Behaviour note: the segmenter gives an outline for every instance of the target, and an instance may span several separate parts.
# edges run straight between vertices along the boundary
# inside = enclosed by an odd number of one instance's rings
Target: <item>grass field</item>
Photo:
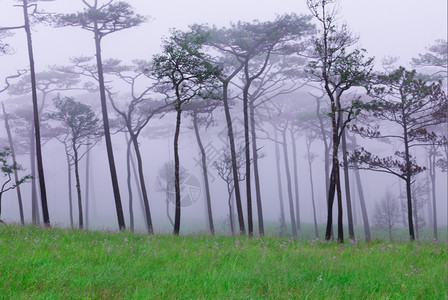
[[[378,240],[367,244],[359,241],[353,241],[342,244],[313,241],[300,241],[272,236],[250,239],[243,237],[192,235],[175,237],[168,235],[151,236],[124,232],[96,232],[60,229],[47,229],[29,226],[0,225],[0,298],[25,299],[150,299],[292,299],[443,299],[447,299],[447,242],[434,243],[430,241],[404,242],[382,242]]]

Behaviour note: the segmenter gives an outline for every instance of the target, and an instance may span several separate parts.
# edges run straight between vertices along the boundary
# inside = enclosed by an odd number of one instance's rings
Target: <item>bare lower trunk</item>
[[[95,20],[94,25],[94,34],[96,54],[96,61],[98,72],[98,78],[100,95],[101,107],[103,122],[104,134],[110,174],[113,191],[115,205],[117,216],[118,225],[120,230],[126,230],[125,222],[121,199],[115,163],[111,138],[109,121],[107,108],[104,75],[102,63],[101,50],[101,38],[100,36],[97,22]]]
[[[131,156],[131,143],[127,137],[127,133],[125,133],[127,145],[126,160],[126,166],[128,194],[129,206],[129,212],[130,228],[131,232],[134,232],[134,221],[133,202],[133,197],[131,179],[131,162],[130,164]]]
[[[16,165],[17,163],[15,153],[14,145],[10,128],[9,123],[9,117],[7,113],[6,112],[4,104],[2,102],[2,107],[4,118],[5,124],[5,128],[7,132],[8,140],[9,144],[9,148],[11,152],[11,156],[13,164]],[[18,202],[20,218],[21,224],[24,225],[25,224],[22,199],[21,190],[19,185],[17,185],[16,189]],[[18,173],[17,169],[14,169],[14,176],[15,182],[19,181]]]
[[[72,182],[71,165],[69,155],[67,151],[66,153],[67,164],[68,172],[68,192],[69,206],[70,224],[71,228],[74,228],[73,207],[72,190]]]
[[[432,214],[433,228],[434,240],[438,242],[437,213],[436,192],[436,180],[435,165],[436,159],[435,152],[434,150],[434,155],[431,155],[429,163],[430,164],[429,169],[431,184],[432,207]]]
[[[26,32],[27,40],[28,52],[30,68],[31,88],[32,93],[33,113],[34,128],[35,140],[35,145],[37,165],[37,172],[38,172],[41,201],[43,220],[45,226],[50,226],[50,220],[47,201],[47,197],[44,173],[41,145],[41,140],[39,118],[39,112],[37,98],[37,89],[35,69],[33,49],[32,44],[31,31],[29,22],[28,9],[28,0],[23,0],[23,12],[25,25],[24,27]]]
[[[254,179],[256,195],[257,211],[258,220],[259,234],[264,236],[264,226],[263,213],[261,197],[260,180],[258,162],[258,156],[257,141],[254,116],[255,114],[253,101],[249,101],[250,115],[251,129],[252,145],[253,159]]]
[[[301,230],[300,214],[299,201],[299,195],[298,178],[298,174],[297,153],[297,149],[296,144],[293,127],[292,126],[290,130],[292,147],[293,165],[294,180],[295,198],[295,204],[296,222],[297,230]]]
[[[174,138],[174,151],[175,183],[175,213],[174,226],[173,235],[179,235],[180,229],[181,208],[180,181],[180,163],[178,149],[178,144],[180,132],[181,118],[181,112],[180,103],[176,109],[177,113],[176,122],[176,126]]]
[[[79,163],[78,152],[75,146],[73,145],[74,156],[75,176],[76,187],[78,203],[79,226],[79,229],[83,229],[84,225],[83,221],[83,217],[82,200],[80,183],[79,170]]]
[[[355,165],[355,176],[359,198],[361,208],[361,212],[363,221],[365,237],[365,241],[368,242],[371,240],[371,236],[369,223],[367,211],[365,201],[362,184],[361,181],[359,170],[358,170]]]
[[[204,149],[201,138],[200,137],[199,130],[197,122],[197,114],[194,114],[193,118],[194,118],[193,122],[194,126],[195,134],[201,154],[201,164],[204,181],[206,196],[206,204],[207,212],[208,226],[210,233],[213,234],[215,233],[212,211],[211,206],[211,200],[209,184],[206,157],[205,149]]]
[[[40,219],[38,201],[38,197],[36,179],[37,181],[36,170],[36,164],[35,147],[34,126],[32,126],[32,129],[30,133],[30,154],[31,174],[32,178],[31,179],[31,195],[32,217],[32,221],[33,225],[39,225],[40,223]]]
[[[86,155],[85,176],[85,228],[89,230],[89,222],[90,196],[90,150],[89,145],[90,143],[88,139],[87,146]]]
[[[233,134],[232,121],[230,113],[230,109],[228,101],[228,81],[223,81],[223,101],[228,133],[232,164],[233,180],[234,183],[235,199],[237,211],[240,233],[243,234],[245,233],[245,228],[244,219],[241,200],[241,195],[239,185],[238,171],[236,155],[236,150],[234,136]]]
[[[252,209],[251,180],[251,167],[250,146],[249,127],[248,104],[248,85],[247,82],[243,91],[243,103],[244,125],[244,135],[245,149],[244,147],[245,153],[245,165],[246,175],[245,179],[246,185],[247,214],[248,226],[248,233],[249,237],[253,237],[253,220]]]
[[[352,204],[350,191],[350,187],[349,174],[348,167],[347,150],[346,135],[345,130],[342,135],[342,151],[344,167],[343,172],[344,170],[344,176],[345,190],[347,209],[348,226],[349,232],[349,237],[352,241],[353,240],[355,239],[354,230],[353,220],[352,209]]]
[[[278,143],[276,142],[275,143],[275,149],[276,167],[277,181],[279,198],[280,210],[280,222],[281,230],[279,231],[283,232],[286,228],[286,224],[284,208],[283,192],[282,188],[282,184],[280,166],[280,152]],[[277,142],[278,138],[277,131],[277,130],[278,129],[274,128],[274,137]]]
[[[139,177],[138,178],[143,198],[144,210],[144,214],[147,227],[147,230],[149,234],[154,234],[152,220],[151,216],[148,196],[144,177],[143,168],[143,164],[137,137],[135,134],[130,133],[131,141],[134,147],[134,151],[136,155],[138,173]]]
[[[286,132],[287,128],[285,126],[285,128],[282,132],[283,141],[282,144],[284,157],[286,176],[287,182],[287,186],[289,202],[290,214],[292,233],[293,237],[296,238],[298,237],[297,232],[296,220],[295,219],[294,204],[292,192],[292,187],[290,171],[289,164],[288,152],[287,147]]]
[[[311,191],[311,195],[313,212],[313,217],[315,233],[316,238],[319,238],[317,222],[316,211],[315,199],[314,190],[314,185],[312,167],[312,159],[310,151],[310,145],[307,145],[307,154],[309,170],[309,175]]]

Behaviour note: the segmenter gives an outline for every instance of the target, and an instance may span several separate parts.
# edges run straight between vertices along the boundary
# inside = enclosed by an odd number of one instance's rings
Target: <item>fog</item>
[[[118,32],[104,38],[102,42],[103,59],[116,58],[129,65],[134,59],[151,60],[155,54],[161,53],[162,38],[170,36],[170,29],[188,30],[188,25],[205,23],[219,27],[229,27],[231,23],[274,20],[276,16],[287,13],[309,14],[305,1],[280,0],[208,1],[201,0],[183,1],[148,1],[126,0],[138,13],[147,17],[148,21],[137,27]],[[410,62],[438,39],[447,39],[447,2],[439,0],[419,1],[390,1],[340,0],[340,18],[359,39],[356,46],[367,50],[368,56],[375,57],[375,70],[382,70],[381,60],[386,56],[400,57],[396,64],[411,68]],[[173,161],[173,142],[176,118],[173,111],[153,117],[142,132],[139,141],[154,228],[155,232],[172,232],[172,226],[167,217],[166,193],[158,188],[158,173],[166,162]],[[179,147],[181,165],[196,183],[183,183],[182,199],[192,199],[193,203],[185,203],[182,209],[181,232],[203,232],[207,231],[205,192],[198,145],[191,123],[191,117],[183,115],[182,120]],[[55,65],[69,65],[71,57],[95,55],[92,33],[76,27],[54,28],[40,24],[33,27],[32,36],[37,73],[43,72]],[[104,139],[90,150],[90,178],[89,183],[88,228],[117,230],[117,220]],[[213,113],[216,122],[208,128],[200,128],[202,141],[207,151],[213,217],[218,232],[229,233],[226,185],[212,165],[224,156],[223,148],[227,143],[227,129],[223,107],[218,107]],[[57,139],[47,139],[43,144],[43,158],[51,224],[63,227],[70,227],[66,156],[63,145]],[[280,231],[279,192],[277,182],[275,152],[275,143],[270,140],[274,133],[268,118],[257,117],[258,148],[260,152],[259,167],[264,220]],[[393,175],[361,170],[361,175],[369,218],[373,218],[375,204],[384,198],[387,190],[391,190],[397,198],[405,195],[404,182]],[[312,205],[306,142],[306,130],[302,128],[296,133],[300,219],[301,223],[313,223]],[[12,54],[0,56],[0,82],[17,71],[28,68],[26,39],[23,30],[15,30],[14,35],[1,39],[10,45]],[[327,213],[323,142],[316,140],[309,150],[317,155],[312,165],[317,218],[318,224],[326,224]],[[126,137],[122,131],[111,135],[126,225],[130,224],[126,170]],[[304,88],[277,98],[272,102],[282,103],[299,115],[314,113],[316,101],[308,94],[314,89]],[[47,95],[45,112],[55,111],[50,101],[58,94],[73,96],[76,100],[89,105],[101,118],[98,94],[85,91],[58,91]],[[447,226],[447,173],[437,170],[437,215],[439,226]],[[23,17],[20,8],[13,7],[16,1],[0,0],[0,27],[21,26]],[[83,10],[84,6],[81,0],[37,1],[39,8],[47,12],[68,13]],[[4,194],[2,201],[1,219],[7,223],[20,222],[16,191],[10,191]],[[391,156],[401,145],[359,138],[359,143],[378,155]],[[9,95],[7,91],[0,94],[0,98],[9,113],[31,104],[31,95],[19,96]],[[237,144],[243,144],[244,127],[241,100],[235,99],[235,105],[231,110]],[[145,223],[137,185],[133,177],[134,207],[136,231],[145,232]],[[26,222],[31,223],[31,183],[21,184]],[[290,223],[285,167],[281,156],[282,189],[286,221]],[[125,103],[129,97],[129,87],[112,80],[117,102]],[[362,226],[361,211],[356,188],[352,187],[352,197],[355,226]],[[30,174],[30,158],[27,151],[17,154],[17,161],[23,168],[21,174]],[[85,210],[85,198],[86,156],[80,160],[81,186]],[[413,152],[422,166],[427,164],[425,150],[418,148]],[[246,219],[245,181],[240,182],[244,214]],[[76,192],[73,184],[73,198],[75,227],[77,222]],[[233,97],[241,94],[236,85],[242,82],[237,80],[231,88]],[[288,138],[289,163],[292,171],[292,141]],[[417,181],[422,182],[428,176],[426,171],[417,176]],[[253,213],[256,221],[255,191],[253,186]],[[170,216],[174,219],[174,204],[168,203]],[[365,96],[363,89],[356,89],[348,98],[356,94]],[[0,125],[0,137],[6,141],[5,128]],[[432,214],[427,204],[423,209],[426,218]],[[109,106],[110,120],[118,116]],[[344,190],[344,224],[347,219]],[[322,101],[322,109],[328,108],[328,101]],[[354,180],[354,173],[350,170],[350,181]],[[286,113],[278,118],[286,118]]]

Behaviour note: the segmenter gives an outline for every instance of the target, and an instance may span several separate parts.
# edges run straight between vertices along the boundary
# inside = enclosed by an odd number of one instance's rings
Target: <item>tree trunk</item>
[[[351,199],[350,188],[349,172],[348,168],[347,149],[346,136],[345,129],[342,135],[342,151],[344,167],[344,176],[345,190],[347,209],[348,224],[349,232],[349,237],[352,241],[353,240],[355,239],[354,230],[353,220]]]
[[[285,218],[284,205],[283,194],[281,177],[280,164],[280,151],[279,146],[277,141],[278,139],[277,129],[274,126],[274,138],[276,142],[275,143],[275,152],[277,181],[279,198],[280,210],[280,220],[281,232],[282,232],[287,229],[286,228],[286,222]]]
[[[432,206],[432,214],[433,228],[434,240],[438,242],[438,237],[437,218],[437,214],[436,193],[436,164],[435,166],[436,160],[436,152],[433,148],[431,152],[430,150],[429,163],[429,172],[431,183]]]
[[[365,201],[362,185],[359,171],[360,170],[355,167],[354,172],[355,172],[355,176],[360,203],[363,222],[365,235],[365,241],[368,242],[371,240],[371,236],[369,223],[367,211]]]
[[[96,59],[98,72],[98,76],[100,95],[105,140],[109,166],[110,173],[112,184],[115,203],[117,216],[118,225],[120,230],[125,230],[126,227],[120,194],[114,157],[110,133],[110,129],[107,108],[105,89],[104,76],[102,63],[101,50],[101,38],[99,34],[98,25],[96,21],[94,23],[94,34],[96,54]]]
[[[319,122],[319,126],[321,133],[322,137],[322,141],[324,144],[324,160],[325,182],[325,192],[327,198],[330,192],[330,177],[331,179],[330,170],[330,147],[327,140],[327,135],[323,121],[320,111],[320,101],[323,97],[319,98],[316,98],[316,115]],[[329,234],[326,233],[326,238],[328,241],[333,235],[333,225],[331,220],[329,231]],[[330,209],[330,203],[328,197],[327,199],[327,211],[332,211],[332,206]],[[329,229],[327,228],[326,232]],[[327,225],[328,228],[328,222]],[[332,220],[332,215],[331,218]]]
[[[291,175],[290,173],[289,162],[287,146],[287,142],[286,135],[287,125],[285,125],[285,127],[282,131],[282,144],[284,157],[286,176],[287,182],[288,196],[289,200],[290,214],[292,233],[293,237],[296,238],[298,237],[297,233],[297,229],[295,217],[294,206],[292,191]]]
[[[234,185],[235,197],[239,226],[241,234],[245,234],[245,228],[244,219],[241,201],[241,197],[239,185],[238,170],[237,166],[235,142],[233,132],[231,115],[230,114],[230,109],[228,101],[228,81],[223,81],[223,101],[226,120],[228,132],[229,142],[231,152],[232,168]]]
[[[90,152],[89,145],[90,141],[88,138],[86,149],[87,147],[86,154],[85,177],[85,224],[85,228],[89,230],[89,218],[90,194]]]
[[[131,147],[131,142],[128,138],[126,133],[125,132],[127,148],[126,157],[126,162],[127,180],[128,194],[129,204],[129,208],[130,228],[131,232],[134,232],[134,221],[133,202],[133,197],[131,179],[131,162],[130,164],[131,156],[131,151],[130,153]]]
[[[145,212],[147,229],[149,234],[154,234],[152,220],[150,210],[148,197],[144,176],[142,159],[138,142],[137,137],[137,136],[130,131],[130,137],[134,147],[134,151],[136,155],[137,165],[140,184],[141,190],[142,193]]]
[[[72,189],[72,179],[71,166],[69,154],[66,148],[66,155],[68,171],[68,193],[69,205],[70,225],[73,230],[74,227],[73,208]]]
[[[84,225],[83,221],[83,217],[82,200],[80,183],[79,172],[79,161],[78,152],[76,147],[74,143],[73,144],[74,161],[75,171],[75,178],[77,194],[78,204],[79,225],[79,229],[83,229]]]
[[[310,146],[311,146],[308,142],[307,144],[307,154],[309,170],[309,175],[311,192],[312,204],[313,211],[313,215],[315,234],[316,238],[319,238],[317,222],[316,211],[315,199],[314,190],[313,174],[312,169],[312,159],[310,151]]]
[[[253,221],[252,208],[251,185],[251,165],[250,148],[249,125],[248,102],[248,89],[251,82],[246,82],[243,91],[243,104],[244,128],[245,160],[245,165],[246,175],[245,179],[246,185],[247,208],[248,228],[248,233],[249,237],[253,237]]]
[[[14,145],[10,128],[9,123],[9,117],[7,113],[6,112],[4,104],[2,102],[2,107],[4,118],[5,124],[5,128],[7,133],[10,151],[11,151],[11,155],[14,166],[15,165],[17,164],[14,148]],[[20,186],[18,184],[16,188],[16,189],[18,201],[21,224],[23,225],[25,224],[22,199]],[[14,178],[17,183],[19,180],[18,173],[17,169],[14,169]]]
[[[259,233],[262,237],[264,234],[264,226],[263,213],[261,196],[260,181],[258,162],[258,156],[257,141],[255,123],[255,110],[253,100],[249,102],[249,108],[251,128],[252,146],[253,160],[254,178],[256,195],[257,211],[258,221]]]
[[[210,190],[209,185],[207,165],[206,158],[206,154],[200,137],[198,125],[197,115],[198,114],[194,113],[193,118],[194,129],[196,137],[201,154],[201,158],[202,170],[204,181],[206,196],[206,202],[208,222],[208,226],[211,234],[215,233],[212,213],[211,202]]]
[[[295,138],[294,133],[294,125],[291,125],[290,131],[292,147],[293,163],[294,182],[295,194],[295,204],[296,222],[297,230],[301,230],[300,212],[299,205],[299,200],[298,173],[297,154],[297,150]]]
[[[48,209],[46,189],[44,174],[44,170],[42,157],[41,144],[40,128],[39,119],[39,115],[37,99],[37,90],[35,69],[31,33],[28,14],[28,0],[23,0],[23,8],[24,22],[27,39],[29,61],[30,65],[30,74],[32,91],[33,113],[34,123],[35,143],[37,163],[37,169],[39,178],[39,182],[41,197],[41,201],[43,217],[43,221],[45,226],[50,226],[50,219]]]
[[[181,115],[182,109],[181,111],[180,103],[178,103],[176,109],[177,114],[176,119],[176,126],[174,138],[174,150],[175,184],[175,213],[174,228],[173,235],[179,235],[180,229],[181,208],[180,181],[180,163],[178,149],[178,143],[180,132],[181,119]]]
[[[30,154],[31,174],[32,178],[31,179],[31,195],[32,217],[32,221],[33,225],[39,225],[40,223],[40,219],[38,203],[38,197],[36,179],[37,181],[36,170],[36,159],[35,144],[34,129],[34,125],[31,126],[30,137]]]
[[[406,190],[408,210],[408,219],[409,233],[410,239],[411,241],[415,240],[415,236],[413,222],[412,194],[411,189],[411,179],[412,175],[410,158],[408,138],[406,121],[407,120],[403,119],[404,127],[404,142],[405,152],[406,174],[405,178],[406,186]]]

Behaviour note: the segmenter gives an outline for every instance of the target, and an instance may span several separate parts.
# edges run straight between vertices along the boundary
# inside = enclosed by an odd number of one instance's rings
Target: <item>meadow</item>
[[[273,235],[254,237],[194,234],[182,236],[133,234],[128,232],[106,232],[10,225],[0,226],[0,298],[17,299],[363,299],[447,299],[447,243],[427,240],[414,242],[377,240],[367,243],[356,240],[341,244],[313,239],[298,241],[290,238]]]

